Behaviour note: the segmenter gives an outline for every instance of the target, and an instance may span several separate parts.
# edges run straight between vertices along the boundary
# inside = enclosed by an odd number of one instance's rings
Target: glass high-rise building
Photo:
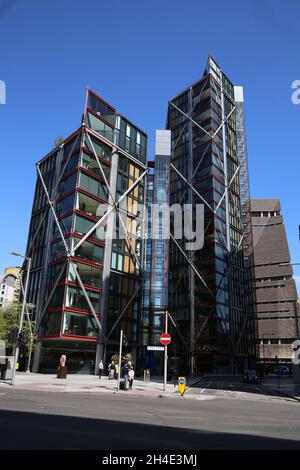
[[[192,372],[237,372],[244,368],[252,351],[250,343],[248,315],[245,303],[245,269],[243,239],[244,229],[242,218],[240,168],[237,133],[237,110],[233,84],[214,60],[210,56],[203,77],[169,101],[167,127],[172,133],[172,142],[170,202],[181,204],[204,205],[204,244],[201,250],[185,250],[184,240],[170,241],[169,292],[169,309],[175,320],[181,333],[182,339],[174,332],[176,339],[173,343],[173,356],[179,367],[183,367]],[[195,210],[193,209],[193,223],[197,223]]]
[[[69,370],[76,372],[93,372],[99,359],[108,358],[118,350],[119,330],[123,329],[128,341],[128,349],[135,354],[139,345],[141,300],[143,243],[144,215],[136,205],[145,201],[145,176],[147,172],[147,135],[92,91],[88,90],[81,126],[37,164],[38,173],[29,232],[26,256],[32,257],[28,300],[35,305],[35,316],[38,332],[38,341],[35,353],[34,370],[44,372],[56,370],[60,354],[66,354]],[[106,210],[114,216],[106,217],[105,224],[99,222]]]
[[[242,242],[243,246],[245,277],[245,305],[247,316],[243,327],[247,330],[249,354],[253,358],[258,357],[258,349],[256,344],[256,340],[258,333],[257,325],[256,298],[255,280],[254,257],[254,241],[251,217],[251,207],[249,179],[248,160],[246,136],[245,124],[244,95],[243,87],[239,86],[234,86],[234,94],[236,109],[236,123],[237,145],[237,154],[239,162],[241,212],[243,228],[243,238]]]
[[[170,131],[166,130],[156,130],[155,154],[155,158],[154,162],[149,162],[150,169],[147,179],[147,220],[146,239],[145,243],[146,249],[144,264],[145,274],[145,282],[143,298],[143,336],[142,340],[143,348],[142,364],[156,373],[162,373],[163,369],[163,357],[161,352],[151,352],[147,353],[146,347],[149,345],[160,345],[159,339],[165,328],[165,317],[169,302],[168,295],[169,284],[168,280],[169,272],[169,230],[167,221],[169,216],[168,211],[170,196],[170,155],[171,151],[170,146],[171,140]]]

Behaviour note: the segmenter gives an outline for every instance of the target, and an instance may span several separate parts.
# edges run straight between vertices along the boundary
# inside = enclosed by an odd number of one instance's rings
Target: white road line
[[[207,386],[200,391],[200,395],[201,394],[209,387],[212,382],[213,381],[210,381]]]

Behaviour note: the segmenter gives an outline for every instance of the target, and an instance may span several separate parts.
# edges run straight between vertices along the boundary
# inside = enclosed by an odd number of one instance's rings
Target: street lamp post
[[[31,309],[31,311],[29,314],[28,309],[29,308],[34,309],[36,305],[32,304],[28,304],[27,302],[26,307],[27,319],[28,319],[30,330],[30,344],[29,349],[28,360],[27,364],[26,373],[30,373],[30,368],[32,353],[33,347],[34,333],[33,335],[32,325],[30,321],[29,315],[33,313]]]
[[[18,331],[18,339],[23,327],[23,325],[24,316],[26,305],[27,293],[28,289],[30,272],[31,264],[31,258],[12,251],[11,255],[21,257],[27,261],[27,273],[25,286],[24,290],[22,306],[20,319]],[[14,363],[12,372],[12,376],[11,385],[14,385],[15,381],[16,370],[19,354],[19,346],[18,341],[15,348]]]

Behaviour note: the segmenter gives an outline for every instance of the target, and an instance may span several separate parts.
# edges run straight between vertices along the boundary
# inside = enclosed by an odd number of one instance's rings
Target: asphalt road
[[[190,392],[193,393],[198,389],[202,389],[207,394],[211,394],[216,395],[216,393],[221,395],[225,392],[231,391],[232,392],[236,392],[249,393],[255,395],[282,396],[274,390],[265,387],[264,383],[261,384],[245,383],[241,380],[241,377],[223,376],[218,377],[208,378],[202,378],[195,382],[190,389]]]
[[[300,404],[279,399],[267,401],[212,398],[201,396],[201,400],[184,397],[170,398],[149,398],[126,395],[96,395],[81,393],[33,392],[12,390],[0,394],[0,449],[106,449],[131,450],[182,449],[300,449]]]

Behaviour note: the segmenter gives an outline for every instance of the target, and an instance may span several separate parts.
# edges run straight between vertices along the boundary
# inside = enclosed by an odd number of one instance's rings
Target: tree
[[[17,335],[13,333],[18,331],[21,312],[22,304],[18,302],[14,302],[6,307],[0,309],[0,340],[4,341],[6,346],[6,354],[8,355],[12,353],[17,339]],[[24,318],[22,332],[25,334],[26,340],[25,344],[22,345],[22,347],[28,349],[31,341],[31,330],[35,340],[35,322],[29,322],[26,318],[26,314]]]
[[[54,146],[56,147],[60,145],[64,142],[64,138],[61,136],[59,136],[55,138],[54,142]]]

